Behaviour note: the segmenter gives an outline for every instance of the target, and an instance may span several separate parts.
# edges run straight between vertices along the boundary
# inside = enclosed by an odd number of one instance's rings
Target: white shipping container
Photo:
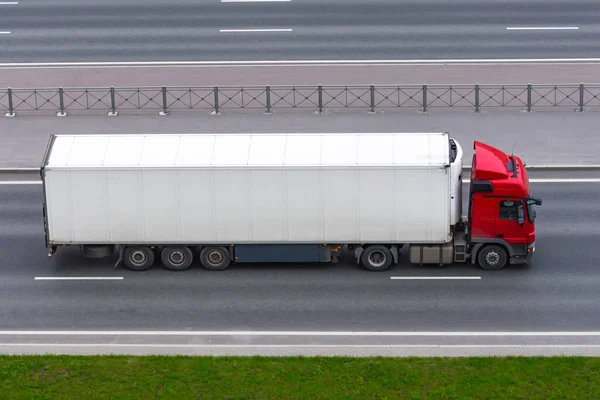
[[[450,145],[447,133],[273,134],[61,135],[54,136],[43,166],[49,244],[149,244],[340,243],[438,243],[450,240],[454,205],[452,181],[459,175],[450,169]]]

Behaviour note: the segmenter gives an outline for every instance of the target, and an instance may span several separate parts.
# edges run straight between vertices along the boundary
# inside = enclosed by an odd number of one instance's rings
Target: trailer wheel
[[[482,269],[487,270],[500,270],[506,266],[508,258],[506,250],[503,247],[495,245],[489,245],[480,250],[477,257],[478,263]]]
[[[135,271],[143,271],[147,270],[151,268],[154,262],[154,252],[150,248],[146,247],[126,247],[123,254],[123,262],[128,269]]]
[[[364,268],[370,271],[384,271],[388,269],[391,265],[393,261],[391,252],[384,246],[378,245],[374,245],[366,248],[362,254],[361,258],[362,264]]]
[[[229,252],[226,248],[222,247],[206,247],[202,249],[200,255],[200,259],[201,263],[205,269],[212,271],[220,271],[224,270],[229,266],[230,262],[230,257]]]
[[[187,247],[183,246],[168,246],[163,249],[161,253],[161,260],[164,267],[169,270],[174,271],[182,271],[186,270],[191,266],[193,259],[193,254],[191,250]]]

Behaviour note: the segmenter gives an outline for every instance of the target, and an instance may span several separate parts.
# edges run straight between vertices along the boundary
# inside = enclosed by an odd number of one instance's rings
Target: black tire
[[[224,247],[204,247],[200,253],[200,260],[203,267],[208,270],[213,271],[220,271],[224,270],[229,266],[230,262],[230,257],[229,250]]]
[[[361,261],[363,266],[366,270],[373,271],[384,271],[388,269],[391,265],[393,261],[392,255],[389,249],[384,246],[380,245],[374,245],[366,248],[361,256]]]
[[[479,252],[477,257],[478,263],[482,269],[487,270],[501,270],[507,265],[508,257],[506,250],[502,247],[497,245],[489,245],[482,248]]]
[[[126,247],[123,254],[123,262],[127,269],[135,271],[144,271],[150,269],[154,263],[154,252],[148,247],[143,247],[134,246],[130,247]]]
[[[184,246],[167,246],[162,250],[161,255],[161,261],[164,267],[169,270],[174,271],[183,271],[189,269],[193,261],[193,253],[188,247]]]

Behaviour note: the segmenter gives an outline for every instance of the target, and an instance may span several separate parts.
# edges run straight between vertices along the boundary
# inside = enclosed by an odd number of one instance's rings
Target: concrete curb
[[[572,165],[568,164],[564,165],[557,164],[555,165],[527,165],[526,168],[531,171],[600,171],[600,164],[588,164]],[[37,167],[0,167],[0,173],[18,173],[39,172],[41,168]],[[469,165],[463,166],[463,171],[471,171],[471,166]]]

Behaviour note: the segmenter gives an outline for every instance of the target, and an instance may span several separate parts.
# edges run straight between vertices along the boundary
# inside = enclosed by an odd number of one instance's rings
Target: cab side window
[[[502,220],[511,220],[518,221],[518,202],[510,200],[501,200],[499,206],[499,218]]]

